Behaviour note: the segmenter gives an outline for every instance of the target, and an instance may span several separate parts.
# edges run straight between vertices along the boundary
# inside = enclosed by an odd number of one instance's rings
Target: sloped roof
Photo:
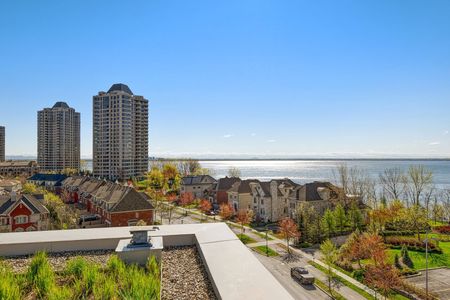
[[[240,178],[236,177],[227,177],[223,178],[220,178],[218,181],[217,186],[217,190],[226,191],[230,189],[233,185],[235,183],[241,180]]]
[[[323,200],[320,195],[318,191],[319,188],[327,188],[333,191],[336,191],[336,189],[340,189],[329,182],[321,182],[315,181],[311,183],[307,183],[302,186],[302,189],[305,189],[305,200],[308,201]]]
[[[58,101],[60,102],[56,102],[53,107],[54,108],[70,108],[66,102]]]
[[[46,207],[38,200],[33,196],[28,194],[23,194],[25,195],[17,195],[18,199],[16,201],[12,201],[10,194],[9,196],[0,198],[0,214],[5,214],[9,212],[14,206],[18,201],[21,201],[27,205],[33,212],[34,213],[48,213],[48,211]]]
[[[187,176],[182,178],[182,184],[185,185],[192,185],[206,183],[213,183],[217,181],[211,176],[209,175],[200,175],[198,176]]]
[[[129,87],[125,84],[120,83],[116,83],[115,85],[114,83],[108,91],[108,93],[115,91],[121,91],[126,93],[130,95],[134,95],[133,94]]]
[[[146,194],[137,192],[134,188],[127,188],[126,194],[114,205],[110,211],[113,212],[134,211],[145,210],[150,210],[154,209],[154,208]]]
[[[250,183],[259,183],[259,181],[255,179],[248,179],[244,180],[235,182],[229,190],[229,191],[241,193],[251,193],[252,191],[250,185]]]
[[[36,181],[50,181],[61,182],[67,178],[67,176],[63,174],[48,174],[38,173],[28,178],[27,181],[29,180]]]

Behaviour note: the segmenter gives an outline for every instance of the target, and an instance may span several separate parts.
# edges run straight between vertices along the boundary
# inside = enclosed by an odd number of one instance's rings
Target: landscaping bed
[[[251,249],[253,249],[257,252],[262,255],[267,255],[271,257],[275,256],[279,256],[279,255],[276,251],[269,247],[267,247],[264,245],[262,246],[258,246]]]

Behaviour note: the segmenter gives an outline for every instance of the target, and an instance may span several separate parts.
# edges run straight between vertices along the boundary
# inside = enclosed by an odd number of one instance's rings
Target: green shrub
[[[409,253],[407,248],[404,244],[401,251],[402,263],[405,265],[409,268],[413,269],[414,267],[414,265],[409,255]]]
[[[358,270],[354,270],[351,275],[352,277],[361,282],[364,280],[365,272],[365,270],[363,269],[356,269]]]
[[[297,246],[300,248],[308,248],[312,246],[312,244],[308,242],[305,242],[301,243]]]
[[[398,254],[395,254],[394,259],[394,264],[397,269],[402,269],[402,267],[400,263]]]

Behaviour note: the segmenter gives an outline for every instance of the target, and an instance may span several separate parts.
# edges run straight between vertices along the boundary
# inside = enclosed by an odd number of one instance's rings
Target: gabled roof
[[[185,185],[192,185],[208,183],[213,183],[217,181],[211,176],[209,175],[200,175],[198,176],[187,176],[182,178],[182,184]]]
[[[217,186],[217,190],[224,191],[228,191],[236,182],[241,181],[241,179],[237,177],[226,177],[224,178],[220,178],[218,181]]]
[[[133,95],[132,91],[130,89],[127,85],[120,83],[116,83],[118,84],[113,84],[109,90],[108,89],[108,93],[115,91],[121,91],[126,93],[130,95]]]
[[[335,186],[329,182],[323,182],[314,181],[314,182],[305,184],[300,188],[305,190],[305,200],[308,201],[324,200],[320,195],[318,191],[319,188],[326,188],[336,193],[339,188]]]
[[[134,188],[128,188],[124,196],[111,208],[110,212],[136,211],[143,210],[150,210],[154,209],[153,205],[150,202],[150,200],[146,194],[137,192]]]
[[[0,214],[7,214],[16,206],[14,205],[21,201],[27,206],[31,209],[34,214],[41,213],[47,213],[49,212],[45,206],[38,200],[33,196],[28,194],[23,194],[25,195],[17,195],[18,199],[16,201],[12,201],[10,194],[9,196],[0,198]]]
[[[235,182],[229,190],[229,191],[234,192],[236,192],[240,194],[243,193],[251,193],[252,191],[250,184],[253,183],[259,183],[259,181],[254,179],[248,179],[244,180]]]

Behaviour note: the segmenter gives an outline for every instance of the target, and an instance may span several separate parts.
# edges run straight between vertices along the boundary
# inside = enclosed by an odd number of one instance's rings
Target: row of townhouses
[[[262,181],[251,179],[242,180],[235,177],[227,177],[216,180],[212,177],[208,175],[200,176],[189,176],[182,179],[181,193],[192,193],[195,198],[205,198],[210,200],[214,204],[219,205],[225,203],[232,205],[234,211],[245,209],[253,210],[256,219],[265,222],[275,222],[285,217],[293,217],[298,206],[303,202],[308,203],[316,209],[319,213],[343,199],[345,195],[342,189],[328,182],[314,182],[301,185],[296,183],[289,179],[280,179],[268,181]]]
[[[62,183],[62,198],[67,203],[77,203],[86,209],[87,213],[98,215],[101,219],[101,223],[107,226],[132,226],[141,220],[149,224],[153,224],[154,212],[154,208],[151,203],[149,198],[144,192],[139,192],[131,186],[128,186],[112,182],[84,176],[75,176],[65,179]]]

